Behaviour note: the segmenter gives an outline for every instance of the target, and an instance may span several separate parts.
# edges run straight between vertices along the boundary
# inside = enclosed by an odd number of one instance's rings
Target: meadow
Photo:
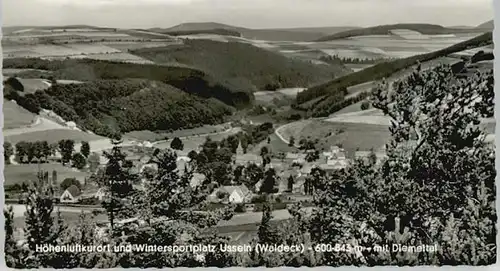
[[[50,144],[52,143],[56,143],[64,139],[71,139],[78,142],[81,141],[90,141],[102,139],[104,137],[76,130],[64,129],[49,129],[51,130],[38,131],[22,133],[4,137],[4,141],[12,143],[14,146],[17,142],[24,141],[32,142],[37,141],[46,141]]]
[[[4,185],[8,185],[21,184],[27,181],[35,181],[39,178],[37,176],[39,169],[45,171],[49,172],[49,175],[52,174],[53,169],[57,171],[57,181],[60,182],[67,178],[76,178],[83,181],[84,178],[90,176],[90,173],[84,172],[79,171],[74,168],[67,167],[60,164],[51,163],[49,164],[29,164],[9,165],[5,165],[4,172]]]

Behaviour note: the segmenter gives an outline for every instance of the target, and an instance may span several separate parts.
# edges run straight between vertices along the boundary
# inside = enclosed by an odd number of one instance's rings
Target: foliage
[[[319,158],[319,151],[317,150],[308,150],[305,159],[308,162],[313,162],[319,160],[320,156]]]
[[[133,183],[134,184],[138,183],[138,176],[131,172],[132,164],[129,160],[126,160],[126,155],[121,152],[120,141],[111,141],[114,145],[113,149],[109,152],[104,152],[104,155],[108,160],[105,170],[98,175],[96,180],[99,185],[104,188],[107,196],[105,198],[102,204],[104,209],[107,211],[111,227],[111,231],[112,235],[119,234],[116,232],[115,223],[116,219],[128,218],[133,217],[138,210],[133,210],[131,205],[129,204],[134,193]]]
[[[179,63],[199,69],[232,86],[236,89],[252,92],[262,90],[274,90],[280,88],[307,86],[324,82],[340,75],[345,74],[346,70],[342,65],[316,65],[304,61],[292,59],[277,53],[248,44],[239,42],[221,42],[208,40],[194,39],[185,41],[184,45],[149,48],[134,50],[134,54],[161,64]]]
[[[65,263],[58,258],[62,257],[55,252],[49,253],[39,252],[35,249],[37,245],[60,245],[60,236],[66,227],[63,223],[59,213],[53,214],[54,208],[54,193],[51,187],[49,186],[40,177],[39,181],[34,183],[29,187],[28,196],[26,200],[25,226],[24,230],[27,243],[27,255],[23,257],[23,268],[55,267],[64,267]]]
[[[357,162],[345,171],[336,172],[329,176],[322,174],[313,174],[315,212],[308,218],[302,217],[302,223],[311,236],[313,244],[339,243],[364,246],[401,244],[406,245],[438,245],[437,252],[391,253],[368,251],[350,253],[346,251],[321,253],[313,256],[318,260],[317,265],[339,266],[348,265],[484,265],[494,263],[496,258],[496,235],[495,184],[494,149],[484,142],[484,133],[479,126],[480,118],[493,117],[493,73],[479,74],[466,80],[456,80],[449,66],[441,66],[429,72],[422,72],[419,68],[404,81],[395,83],[392,89],[383,84],[374,91],[373,106],[391,117],[391,138],[386,148],[388,157],[380,166]]]
[[[84,155],[81,153],[74,153],[72,157],[72,165],[78,169],[84,169],[87,164],[87,162]]]
[[[197,168],[198,171],[203,174],[207,177],[207,181],[211,183],[217,183],[221,185],[228,185],[233,178],[230,176],[232,172],[231,166],[233,154],[231,149],[222,145],[221,142],[214,141],[208,137],[204,143],[201,147],[201,150],[198,154],[196,162]]]
[[[14,154],[14,150],[12,144],[9,142],[4,142],[3,146],[4,154],[4,160],[5,164],[9,164],[11,163],[11,159],[10,159],[13,154]]]
[[[62,140],[58,142],[59,149],[62,157],[62,161],[63,165],[69,162],[72,158],[73,153],[74,149],[74,141],[70,139],[66,139],[68,140]]]
[[[136,79],[129,79],[125,80],[99,80],[82,84],[64,84],[56,85],[44,91],[40,91],[15,98],[18,104],[37,114],[41,108],[52,110],[64,119],[73,121],[80,126],[97,134],[110,137],[119,132],[127,132],[137,130],[175,130],[183,128],[192,128],[204,124],[214,124],[221,123],[226,115],[230,114],[232,109],[218,101],[213,99],[204,99],[187,94],[171,86],[158,82]]]
[[[39,163],[43,159],[47,160],[48,156],[52,154],[52,150],[47,141],[41,141],[31,142],[21,141],[15,144],[15,158],[18,163],[30,163],[36,158]]]
[[[66,178],[60,183],[60,187],[62,191],[66,190],[68,188],[73,185],[77,186],[80,189],[82,189],[82,184],[77,179],[73,178]]]
[[[109,61],[88,59],[45,60],[38,58],[12,58],[4,60],[4,68],[37,69],[47,71],[51,71],[52,76],[56,79],[64,79],[82,81],[86,82],[104,80],[119,81],[127,79],[141,79],[155,81],[159,81],[172,86],[185,92],[199,96],[203,98],[214,98],[228,105],[235,106],[245,106],[249,104],[253,101],[253,94],[236,85],[215,78],[202,71],[186,67],[146,64],[121,63]],[[65,89],[69,85],[59,86]],[[78,85],[73,85],[73,87],[79,89]],[[40,76],[45,76],[45,73],[41,73]]]
[[[183,150],[184,146],[183,142],[177,137],[175,137],[172,141],[170,145],[171,148],[175,150]]]
[[[361,105],[360,104],[360,108],[361,110],[365,110],[369,109],[370,105],[369,101],[363,101]]]
[[[246,205],[243,203],[238,203],[236,206],[234,211],[237,213],[245,213],[246,211]]]
[[[81,143],[81,148],[80,152],[85,158],[89,158],[90,152],[90,146],[88,142],[84,141],[82,142]]]
[[[260,188],[260,193],[270,194],[273,193],[277,193],[278,177],[276,172],[274,168],[270,168],[265,172],[264,177],[262,184]]]

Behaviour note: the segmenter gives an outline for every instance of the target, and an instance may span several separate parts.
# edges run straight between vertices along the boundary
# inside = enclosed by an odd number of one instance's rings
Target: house
[[[240,142],[236,151],[236,155],[234,161],[235,164],[240,165],[245,165],[253,163],[253,164],[260,165],[262,162],[262,158],[258,155],[250,153],[244,153],[243,149]]]
[[[218,199],[218,195],[221,193],[228,195],[227,199],[229,203],[244,203],[250,201],[252,194],[250,190],[244,185],[239,185],[241,186],[223,186],[218,189],[217,189],[211,194],[211,198],[215,200]]]
[[[206,180],[206,176],[204,174],[194,173],[190,181],[191,188],[192,187],[200,186]]]
[[[84,190],[80,196],[80,199],[89,199],[94,198],[100,201],[104,201],[103,200],[106,195],[106,192],[104,188],[100,188],[95,187],[88,189],[86,189]]]
[[[79,201],[81,197],[80,196],[82,195],[82,191],[75,185],[72,185],[69,187],[64,191],[60,197],[60,202],[63,203],[75,203]]]

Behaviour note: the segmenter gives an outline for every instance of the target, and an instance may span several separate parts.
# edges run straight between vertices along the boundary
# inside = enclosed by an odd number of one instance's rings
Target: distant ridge
[[[335,34],[336,33],[353,29],[357,27],[342,26],[336,27],[315,27],[293,28],[284,28],[254,29],[236,26],[213,22],[191,22],[181,24],[168,28],[154,28],[148,29],[151,31],[168,34],[184,33],[199,34],[205,33],[209,34],[213,34],[217,32],[223,32],[223,30],[240,33],[243,38],[276,41],[312,41],[327,35]]]
[[[422,34],[433,35],[443,34],[466,33],[466,32],[470,34],[471,30],[479,32],[487,32],[482,29],[478,28],[469,29],[455,28],[445,27],[440,25],[430,24],[414,24],[402,23],[400,24],[382,25],[371,27],[355,29],[333,34],[318,39],[315,41],[327,41],[346,38],[358,36],[373,35],[387,35],[392,30],[401,29],[405,29],[414,31],[418,32]]]
[[[491,31],[494,29],[494,20],[489,20],[491,21],[488,21],[477,26],[476,28],[479,29],[483,29]]]

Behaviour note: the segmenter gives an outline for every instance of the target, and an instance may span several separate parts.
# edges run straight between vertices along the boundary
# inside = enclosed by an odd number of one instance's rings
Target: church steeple
[[[236,155],[243,155],[244,153],[244,151],[242,147],[241,140],[239,140],[239,144],[236,151]]]

